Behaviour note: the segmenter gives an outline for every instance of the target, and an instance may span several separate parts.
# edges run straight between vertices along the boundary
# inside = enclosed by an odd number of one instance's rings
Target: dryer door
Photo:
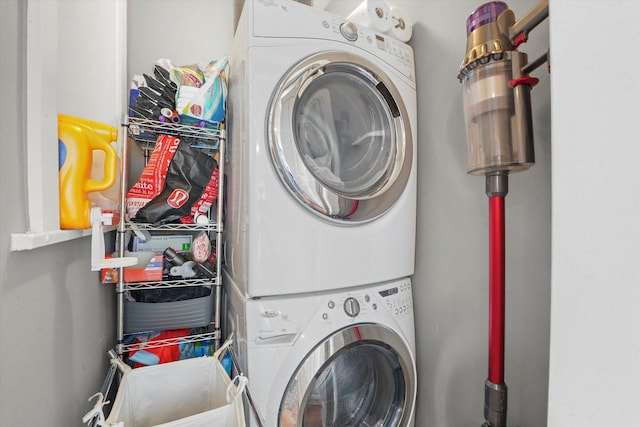
[[[271,158],[281,180],[292,195],[308,209],[326,219],[341,223],[360,223],[374,219],[392,207],[405,188],[411,169],[413,153],[412,137],[406,108],[396,87],[382,69],[365,58],[344,52],[324,52],[314,55],[296,65],[283,77],[273,96],[267,122],[267,134]]]
[[[358,324],[338,331],[316,346],[301,363],[290,380],[279,407],[278,427],[325,427],[329,426],[352,427],[370,426],[383,427],[405,427],[412,421],[416,394],[416,373],[413,359],[409,350],[399,335],[384,326],[373,324]]]

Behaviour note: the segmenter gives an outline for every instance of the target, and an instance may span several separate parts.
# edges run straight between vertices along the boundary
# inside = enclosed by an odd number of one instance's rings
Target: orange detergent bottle
[[[89,198],[89,193],[107,190],[116,182],[117,152],[112,142],[117,140],[119,131],[115,127],[90,120],[71,116],[58,114],[59,163],[60,229],[86,229],[91,227],[91,204]],[[92,178],[92,168],[94,153],[97,150],[104,152],[104,176],[101,181]]]

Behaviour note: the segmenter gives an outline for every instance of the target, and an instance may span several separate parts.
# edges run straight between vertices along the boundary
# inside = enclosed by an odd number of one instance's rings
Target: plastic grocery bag
[[[242,393],[247,382],[246,377],[239,375],[232,381],[227,374],[219,359],[229,345],[225,343],[212,357],[201,357],[134,369],[121,365],[125,372],[123,376],[111,411],[105,422],[100,416],[97,426],[116,427],[246,427],[245,423]],[[85,418],[97,412],[94,408]],[[99,401],[96,407],[105,403]]]

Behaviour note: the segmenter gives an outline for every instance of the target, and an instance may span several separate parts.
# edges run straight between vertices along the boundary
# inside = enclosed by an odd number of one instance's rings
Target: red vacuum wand
[[[489,196],[489,291],[490,295],[489,302],[489,360],[488,373],[489,381],[495,384],[504,384],[505,305],[505,196]]]
[[[485,384],[485,403],[484,414],[486,422],[484,427],[506,426],[507,404],[507,387],[504,380],[505,352],[505,239],[505,199],[508,192],[508,176],[506,172],[495,172],[486,175],[486,192],[489,199],[489,335],[488,358],[488,378]]]

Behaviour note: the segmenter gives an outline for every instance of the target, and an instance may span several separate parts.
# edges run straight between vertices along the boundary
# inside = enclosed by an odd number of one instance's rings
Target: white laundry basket
[[[106,421],[99,420],[95,425],[109,427],[149,427],[153,426],[174,427],[246,427],[241,393],[248,382],[245,376],[238,376],[232,382],[218,359],[226,347],[227,342],[211,357],[201,357],[134,369],[125,366],[123,376],[111,411]],[[104,403],[101,396],[92,413],[100,412]]]

